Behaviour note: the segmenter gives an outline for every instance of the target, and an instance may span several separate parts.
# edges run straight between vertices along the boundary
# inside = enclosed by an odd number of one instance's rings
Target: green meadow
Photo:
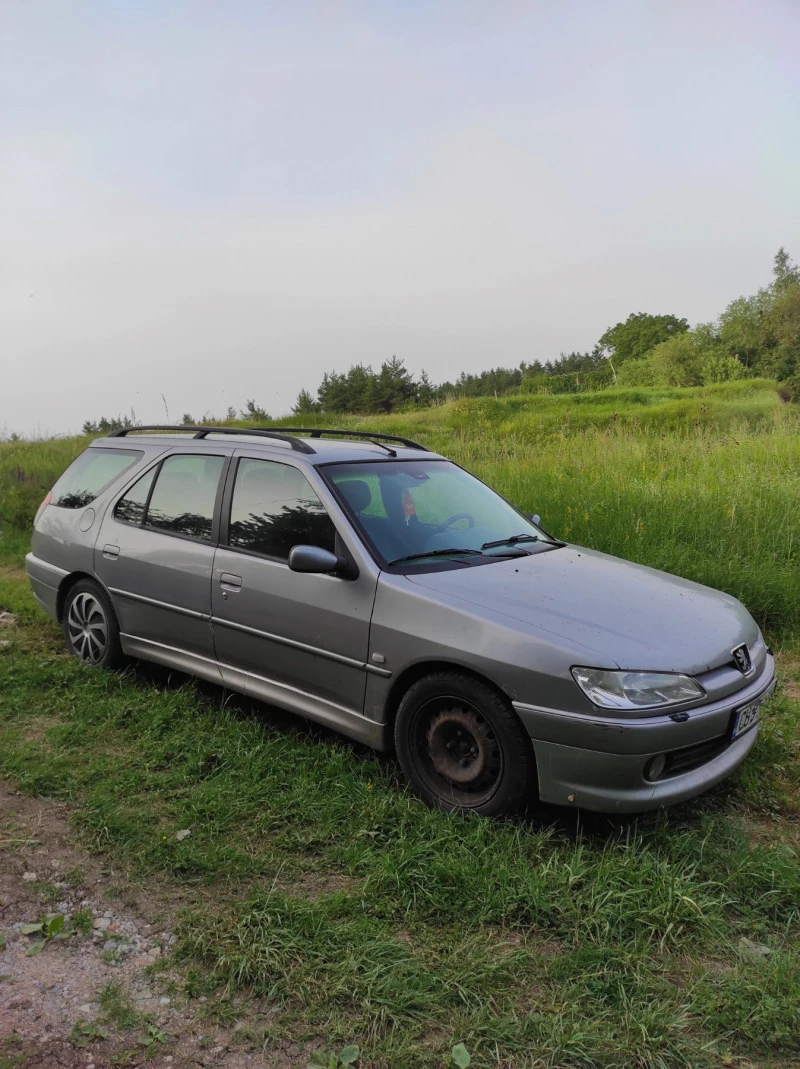
[[[268,1055],[282,1042],[313,1042],[331,1052],[356,1042],[364,1068],[452,1066],[451,1048],[463,1042],[475,1067],[605,1069],[797,1065],[800,1044],[800,406],[783,403],[769,381],[747,380],[700,388],[606,390],[593,394],[465,399],[385,417],[342,418],[337,425],[406,435],[450,456],[490,483],[558,536],[717,586],[744,600],[777,652],[782,686],[766,708],[758,744],[740,772],[698,801],[633,820],[606,819],[533,806],[526,818],[502,824],[429,812],[404,790],[395,764],[281,713],[152,667],[134,666],[121,673],[98,673],[65,657],[59,629],[36,610],[21,571],[31,515],[53,481],[89,440],[80,438],[0,444],[0,605],[19,617],[0,645],[0,772],[26,791],[71,802],[77,831],[89,847],[184,903],[174,956],[183,991],[226,1025],[245,1024],[230,1040]],[[192,827],[192,835],[178,843],[175,830]]]

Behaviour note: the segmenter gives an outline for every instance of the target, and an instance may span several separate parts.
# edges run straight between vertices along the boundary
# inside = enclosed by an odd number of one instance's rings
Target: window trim
[[[300,473],[316,496],[333,526],[335,538],[341,539],[342,537],[334,518],[325,504],[319,496],[315,487],[303,468],[298,465],[286,463],[280,459],[242,454],[231,458],[225,490],[221,504],[219,546],[229,551],[282,565],[288,568],[288,557],[281,557],[236,545],[230,544],[230,530],[233,496],[240,463],[244,460],[253,460],[288,467]]]
[[[180,451],[161,455],[153,466],[138,474],[138,478],[128,485],[112,505],[112,519],[122,525],[149,531],[170,537],[192,542],[201,545],[215,547],[220,546],[220,510],[232,458],[230,453],[197,451],[187,452]],[[210,535],[208,539],[165,529],[146,523],[152,495],[164,464],[171,458],[178,456],[187,456],[214,457],[222,459],[223,463],[220,470],[212,511],[212,522]],[[125,495],[139,479],[147,475],[151,471],[155,472],[145,503],[141,520],[135,524],[125,520],[116,515],[116,508]]]

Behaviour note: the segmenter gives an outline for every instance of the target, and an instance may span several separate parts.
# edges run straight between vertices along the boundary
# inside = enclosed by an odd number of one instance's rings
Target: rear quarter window
[[[51,504],[62,508],[75,509],[82,508],[89,504],[124,473],[136,464],[144,455],[142,451],[110,448],[89,448],[76,459],[58,480],[52,490]]]

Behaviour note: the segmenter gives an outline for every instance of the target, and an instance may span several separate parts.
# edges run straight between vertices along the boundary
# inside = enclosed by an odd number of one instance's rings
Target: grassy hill
[[[442,452],[479,475],[526,511],[539,513],[549,530],[568,540],[646,563],[726,590],[742,599],[765,627],[777,632],[794,629],[800,619],[800,510],[796,507],[800,466],[800,408],[782,403],[770,381],[748,380],[701,388],[603,390],[594,394],[463,399],[437,406],[384,416],[314,417],[309,425],[365,428],[408,436]],[[86,446],[88,439],[76,438],[0,445],[0,526],[27,528],[41,498],[67,464]],[[291,425],[296,418],[276,422]]]
[[[35,609],[21,568],[32,510],[63,468],[87,443],[82,438],[0,445],[0,605],[20,614],[0,643],[0,772],[25,791],[70,801],[81,839],[129,882],[184,902],[170,995],[183,999],[230,1032],[229,1044],[287,1064],[305,1064],[306,1044],[340,1050],[347,1041],[360,1044],[363,1064],[385,1069],[452,1066],[451,1046],[466,1042],[474,1069],[629,1069],[712,1069],[721,1065],[789,1069],[800,1051],[800,823],[800,661],[798,657],[800,409],[780,402],[770,382],[741,382],[707,389],[609,391],[592,395],[463,401],[383,418],[341,418],[335,423],[416,437],[474,470],[561,536],[720,586],[743,598],[776,646],[783,690],[769,705],[755,750],[735,777],[696,802],[629,821],[592,821],[547,810],[519,822],[464,821],[427,810],[403,790],[394,764],[219,690],[153,668],[98,673],[66,657],[58,628]],[[131,1042],[148,1021],[134,1018]],[[191,837],[177,843],[174,829],[190,829]]]

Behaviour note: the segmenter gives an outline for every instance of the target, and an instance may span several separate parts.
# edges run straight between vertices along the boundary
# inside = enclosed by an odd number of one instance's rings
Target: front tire
[[[526,731],[507,700],[488,684],[460,672],[439,672],[422,678],[411,686],[401,701],[395,723],[395,747],[403,771],[413,792],[430,806],[464,814],[472,813],[495,817],[506,816],[517,811],[536,795],[537,782],[534,752]]]
[[[120,632],[115,612],[105,591],[94,581],[88,579],[79,581],[69,590],[64,604],[63,623],[67,649],[72,655],[93,666],[112,669],[122,663],[123,657],[120,641]]]

